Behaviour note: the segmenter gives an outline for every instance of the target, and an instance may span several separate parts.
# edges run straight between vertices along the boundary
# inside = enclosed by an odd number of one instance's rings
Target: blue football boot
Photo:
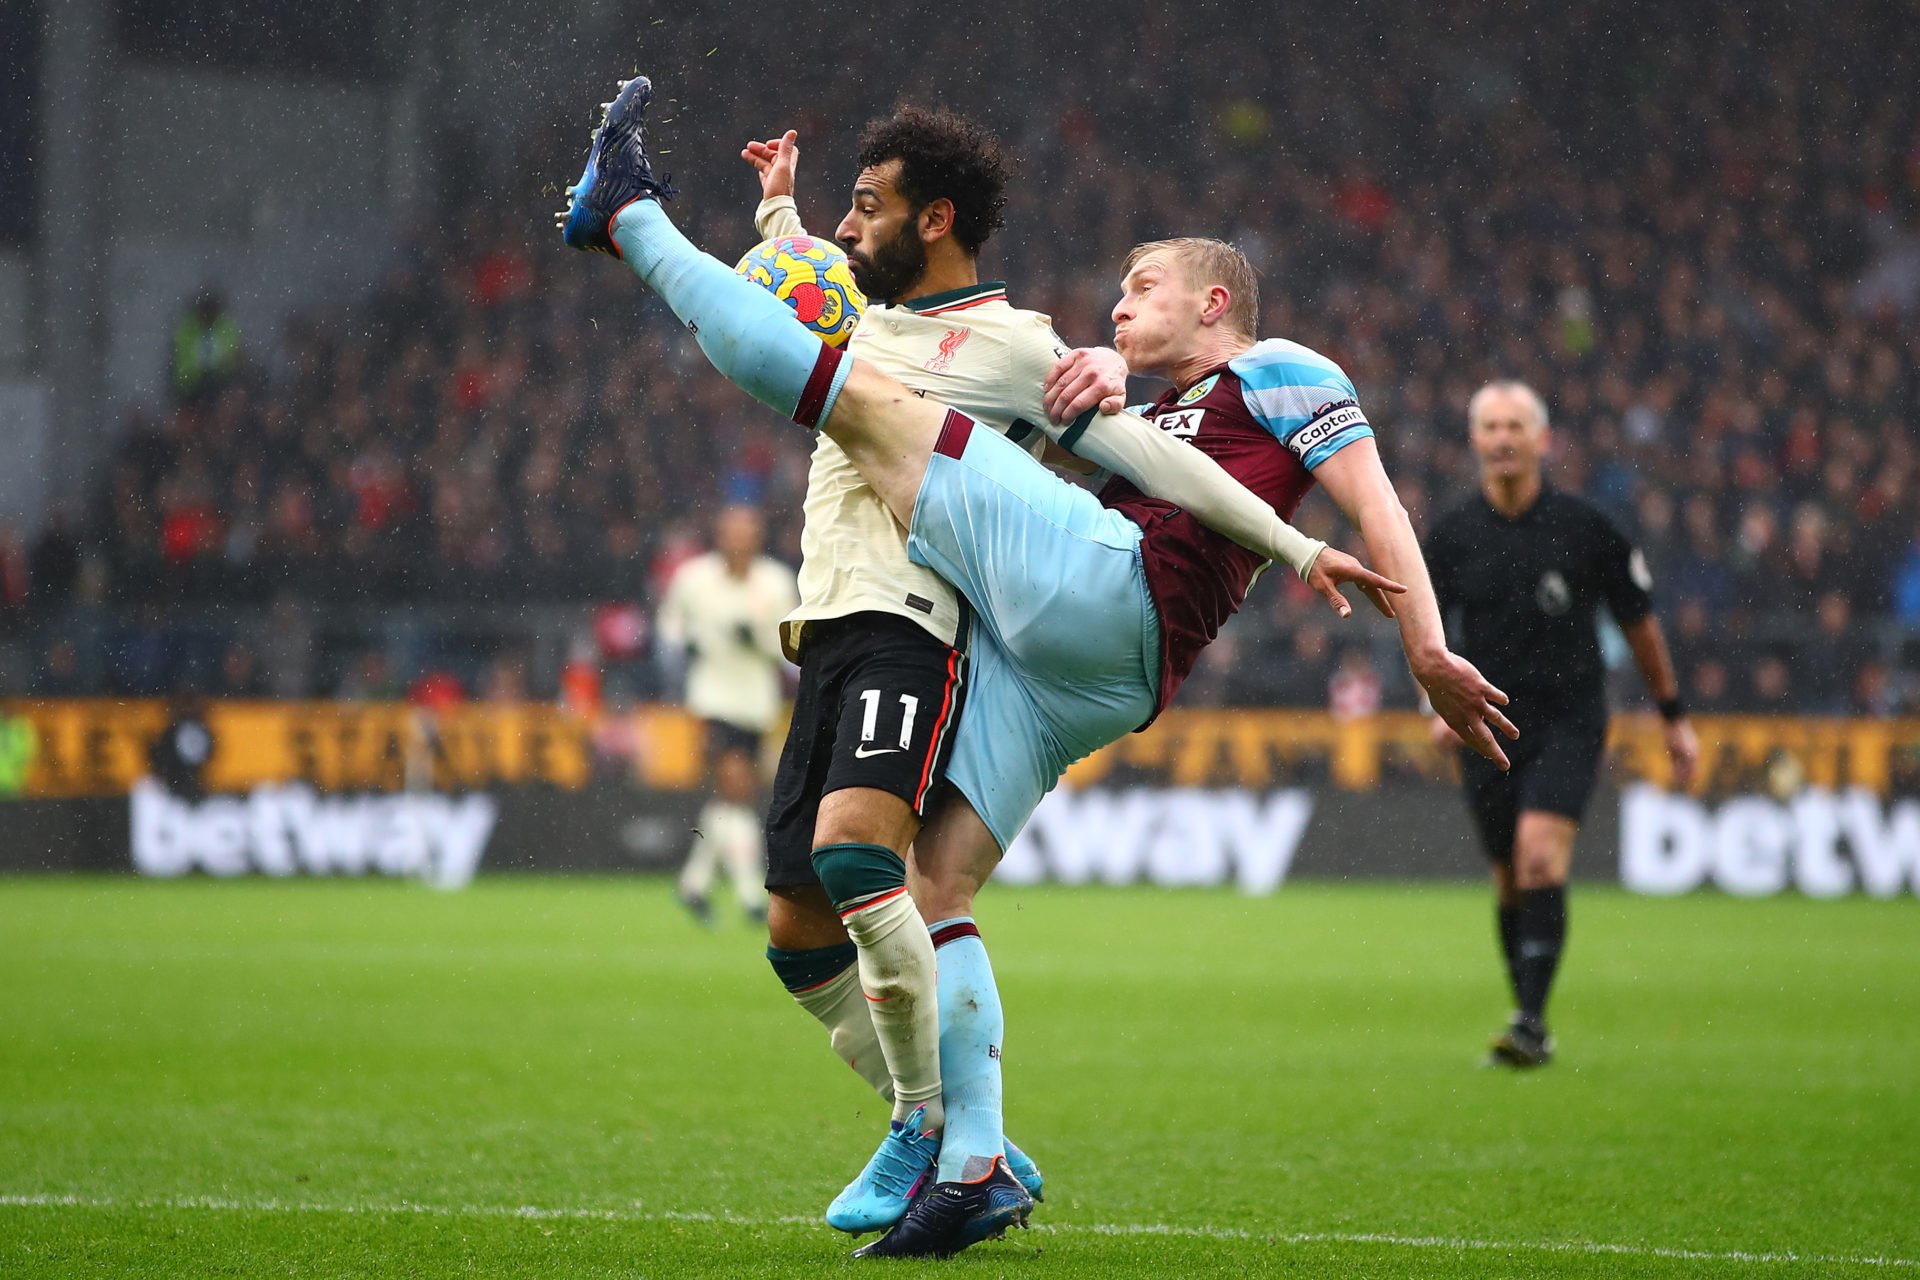
[[[833,1201],[825,1216],[829,1226],[855,1235],[891,1227],[902,1219],[915,1192],[931,1175],[940,1150],[940,1135],[921,1131],[926,1108],[918,1108],[903,1122],[892,1122],[888,1133],[865,1168]]]
[[[935,1183],[913,1199],[904,1217],[884,1237],[855,1251],[853,1257],[950,1257],[983,1240],[1000,1237],[1011,1226],[1025,1227],[1034,1202],[1020,1182],[1009,1172],[1004,1157],[994,1157],[986,1175],[976,1180]]]
[[[559,226],[566,244],[576,249],[621,256],[610,235],[610,222],[619,211],[638,199],[668,200],[676,193],[664,177],[656,177],[645,151],[640,128],[653,91],[649,78],[638,76],[623,83],[613,102],[603,104],[603,119],[593,134],[584,171],[576,184],[567,188],[571,203],[559,216]]]
[[[1043,1200],[1044,1177],[1033,1160],[1007,1137],[1003,1142],[1006,1161],[1009,1170],[1036,1202]]]

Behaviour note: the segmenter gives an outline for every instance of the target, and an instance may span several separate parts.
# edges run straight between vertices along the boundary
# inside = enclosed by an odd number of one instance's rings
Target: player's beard
[[[918,235],[916,218],[905,222],[894,237],[879,244],[872,257],[849,255],[855,282],[868,297],[888,305],[896,304],[924,275],[928,260],[927,248]]]

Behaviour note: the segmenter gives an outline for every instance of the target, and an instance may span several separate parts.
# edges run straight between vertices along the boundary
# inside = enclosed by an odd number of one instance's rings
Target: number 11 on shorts
[[[883,695],[880,689],[869,689],[860,693],[859,698],[864,705],[861,739],[863,747],[874,742],[878,729],[878,716],[880,703]],[[906,750],[910,748],[919,699],[912,695],[902,694],[899,698],[903,708],[902,721],[899,736],[899,750]]]

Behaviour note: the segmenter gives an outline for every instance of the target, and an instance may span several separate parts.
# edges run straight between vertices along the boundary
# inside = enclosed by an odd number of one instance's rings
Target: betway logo
[[[244,797],[214,797],[197,803],[183,802],[149,779],[136,783],[131,796],[132,857],[137,871],[157,877],[179,876],[196,869],[224,878],[256,871],[269,875],[371,873],[422,878],[440,888],[460,888],[472,879],[497,819],[497,804],[489,795],[472,794],[456,799],[431,793],[367,797],[321,797],[306,785],[262,786]]]
[[[1143,879],[1161,886],[1210,886],[1232,883],[1247,894],[1271,894],[1283,881],[1313,812],[1312,794],[1300,789],[1278,791],[1266,796],[1239,790],[1165,789],[1087,790],[1076,792],[1061,787],[1046,797],[1021,835],[1012,843],[996,875],[1001,881],[1028,884],[1050,879],[1071,884],[1097,881],[1121,885]]]
[[[1909,888],[1920,893],[1920,801],[1904,800],[1887,807],[1871,792],[1858,788],[1838,794],[1812,789],[1785,803],[1751,795],[1731,799],[1713,810],[1692,799],[1640,784],[1627,789],[1622,798],[1621,877],[1626,888],[1649,894],[1683,894],[1711,881],[1727,892],[1747,896],[1768,896],[1792,887],[1812,897],[1838,897],[1859,888],[1876,897],[1892,897]]]

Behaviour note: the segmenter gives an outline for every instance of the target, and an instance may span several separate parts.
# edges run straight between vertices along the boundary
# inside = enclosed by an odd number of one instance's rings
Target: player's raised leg
[[[947,412],[942,407],[913,396],[904,386],[822,344],[777,298],[695,247],[671,222],[660,205],[674,191],[654,173],[643,144],[642,125],[653,88],[644,76],[624,83],[596,133],[585,169],[561,218],[562,233],[571,247],[619,256],[684,322],[714,367],[748,394],[805,427],[826,429],[890,508],[905,522]]]

